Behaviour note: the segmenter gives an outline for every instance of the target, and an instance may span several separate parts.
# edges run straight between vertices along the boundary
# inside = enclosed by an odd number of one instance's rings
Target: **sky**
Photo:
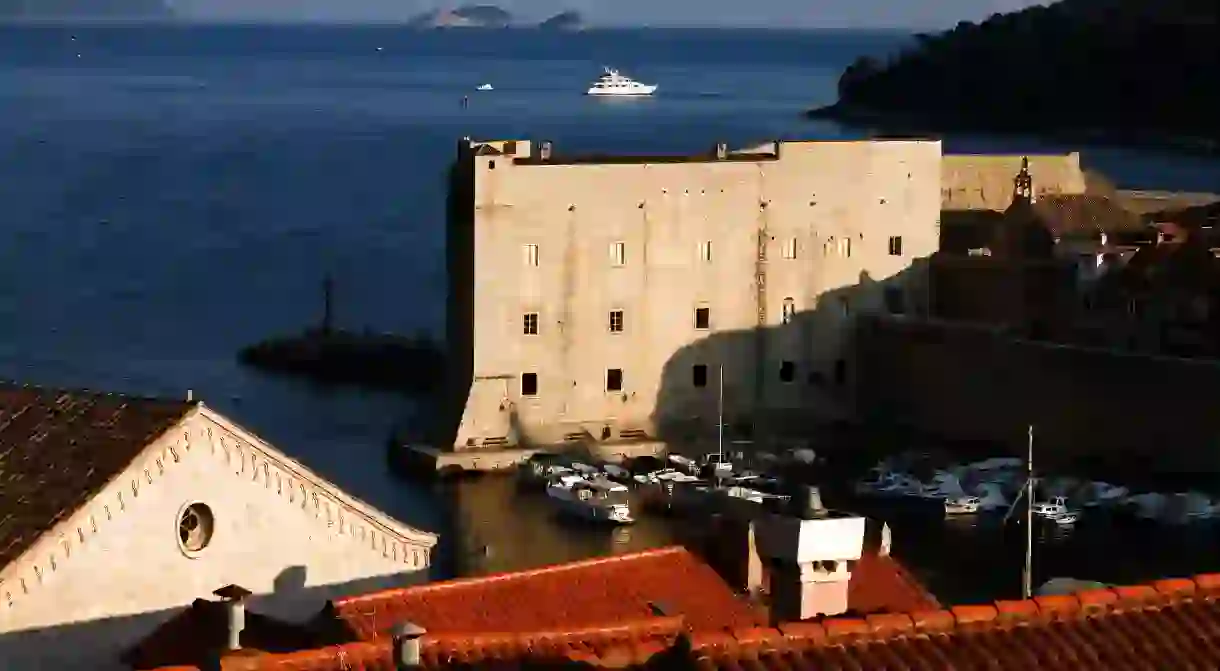
[[[829,28],[901,28],[920,29],[949,27],[962,20],[976,21],[996,12],[1006,12],[1036,4],[1046,4],[1046,0],[661,0],[426,0],[167,0],[181,17],[212,20],[292,20],[361,22],[368,21],[403,21],[422,11],[439,6],[450,8],[463,4],[497,4],[523,20],[540,19],[566,9],[580,10],[590,25],[707,25]]]

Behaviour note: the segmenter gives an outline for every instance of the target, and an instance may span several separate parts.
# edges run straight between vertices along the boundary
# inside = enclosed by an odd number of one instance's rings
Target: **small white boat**
[[[1065,497],[1057,496],[1048,502],[1041,502],[1033,504],[1033,514],[1048,519],[1054,519],[1069,513],[1066,503]]]
[[[547,486],[546,492],[551,501],[555,503],[561,513],[578,519],[619,524],[630,524],[635,522],[630,513],[627,487],[600,477],[588,479],[577,475],[560,475]]]
[[[1078,513],[1069,511],[1050,518],[1051,521],[1060,526],[1072,526],[1078,521],[1079,517]]]
[[[586,94],[592,96],[650,96],[658,89],[658,85],[649,85],[638,82],[622,74],[617,70],[609,68],[604,68],[604,73],[591,85]]]
[[[490,83],[485,83],[479,86],[478,86],[476,90],[481,91],[491,91],[495,89]]]
[[[980,501],[979,497],[973,496],[962,496],[944,500],[944,508],[946,515],[953,515],[974,514],[980,511]]]

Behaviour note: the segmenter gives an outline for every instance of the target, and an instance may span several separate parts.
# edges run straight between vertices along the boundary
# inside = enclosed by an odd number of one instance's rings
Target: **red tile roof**
[[[940,609],[940,602],[892,556],[866,552],[855,565],[849,585],[848,596],[848,609],[854,613],[860,615]]]
[[[148,444],[179,422],[197,404],[188,402],[149,399],[87,391],[67,391],[0,383],[0,472],[5,480],[0,488],[0,569],[20,557],[41,535],[82,507],[141,453]]]
[[[1192,579],[1162,580],[1149,585],[1096,590],[1068,596],[1038,597],[1028,601],[1006,601],[941,610],[875,615],[860,619],[836,618],[817,623],[795,623],[775,629],[748,629],[733,633],[695,634],[693,644],[696,667],[708,671],[739,669],[792,671],[834,669],[1061,669],[1065,671],[1168,669],[1220,669],[1220,575],[1201,575]]]
[[[497,668],[512,669],[562,667],[577,665],[624,667],[664,659],[674,648],[684,628],[683,617],[648,617],[622,621],[610,626],[549,631],[426,635],[422,641],[421,661],[424,670],[466,668],[478,669]],[[221,671],[395,671],[390,641],[383,639],[372,642],[359,642],[294,653],[227,657],[222,660]]]
[[[197,599],[192,605],[163,624],[152,634],[123,655],[123,662],[138,670],[164,668],[194,668],[203,665],[227,644],[227,606],[220,602]],[[307,649],[317,646],[317,637],[306,627],[283,622],[254,612],[247,612],[241,639],[243,649],[271,652]]]
[[[689,627],[696,631],[741,628],[764,623],[763,615],[736,596],[713,569],[680,546],[595,559],[506,574],[448,581],[337,600],[332,604],[337,614],[361,640],[375,640],[386,635],[393,625],[408,620],[432,632],[524,632],[581,629],[661,614],[684,616]]]

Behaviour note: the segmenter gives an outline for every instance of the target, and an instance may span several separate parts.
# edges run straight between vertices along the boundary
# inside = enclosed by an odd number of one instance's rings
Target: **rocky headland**
[[[1189,0],[1063,0],[1051,5],[994,15],[979,24],[963,22],[945,33],[916,35],[908,47],[886,59],[861,57],[845,69],[839,80],[837,103],[808,112],[809,116],[893,131],[947,131],[1031,134],[1135,143],[1150,143],[1210,151],[1220,150],[1220,96],[1215,95],[1220,67],[1220,3]]]

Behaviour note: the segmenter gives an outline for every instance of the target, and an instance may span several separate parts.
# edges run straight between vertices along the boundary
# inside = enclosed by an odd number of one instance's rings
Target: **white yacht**
[[[583,520],[607,522],[618,524],[631,524],[635,520],[631,517],[628,496],[628,488],[622,485],[601,477],[587,478],[573,474],[563,474],[554,478],[547,487],[547,494],[561,512]]]
[[[604,72],[592,85],[587,91],[587,95],[596,96],[646,96],[651,95],[657,90],[658,86],[645,84],[636,81],[611,68],[604,68]]]

